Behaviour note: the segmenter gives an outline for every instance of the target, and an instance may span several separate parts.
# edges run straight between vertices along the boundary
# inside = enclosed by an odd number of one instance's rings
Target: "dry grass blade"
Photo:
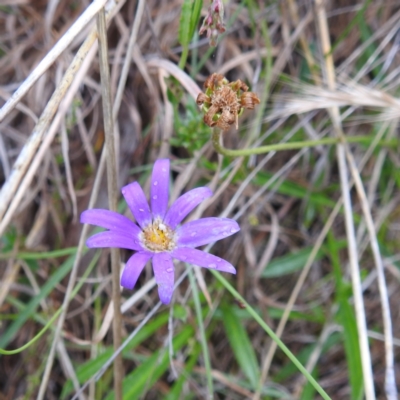
[[[177,66],[171,62],[167,60],[163,59],[151,59],[147,62],[147,66],[150,67],[162,68],[175,77],[192,97],[193,99],[197,99],[197,96],[201,93],[201,89],[197,85],[188,75]]]
[[[64,100],[65,95],[73,81],[76,74],[79,70],[86,59],[93,44],[96,38],[95,32],[92,32],[81,47],[66,72],[60,84],[47,104],[38,122],[23,149],[20,153],[7,180],[4,184],[0,192],[0,235],[3,234],[8,224],[11,219],[20,199],[23,195],[20,184],[26,173],[47,131],[49,125],[56,111],[62,100]],[[13,206],[9,208],[6,218],[4,216],[12,200]],[[17,191],[21,193],[19,196],[14,196]],[[26,182],[29,186],[30,181]]]
[[[383,112],[378,118],[382,120],[398,118],[400,111],[400,100],[383,91],[351,82],[341,84],[336,90],[331,90],[320,87],[303,85],[297,85],[300,92],[299,96],[295,95],[289,96],[276,96],[276,99],[281,105],[279,109],[274,111],[268,118],[272,120],[281,117],[286,117],[293,114],[299,114],[319,109],[325,109],[335,107],[351,106],[358,107],[367,107],[381,111]]]
[[[58,42],[53,48],[39,64],[0,110],[0,122],[3,120],[39,78],[54,62],[73,40],[96,15],[101,8],[106,4],[108,0],[95,0],[85,11]]]

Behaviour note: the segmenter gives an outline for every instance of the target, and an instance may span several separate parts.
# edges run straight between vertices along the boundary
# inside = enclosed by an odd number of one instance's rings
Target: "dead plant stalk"
[[[108,54],[107,33],[105,13],[104,9],[99,11],[97,18],[97,23],[99,39],[99,57],[101,81],[105,139],[107,151],[107,179],[109,202],[109,207],[111,211],[117,211],[118,201],[118,191],[117,184],[118,180],[117,171],[117,163],[115,147],[115,134],[113,120],[113,114],[111,98],[110,76],[108,62]],[[120,307],[121,300],[120,287],[120,250],[112,247],[111,252],[112,282],[112,296],[114,308],[113,335],[114,350],[117,351],[121,345],[122,339],[122,319]],[[122,356],[118,355],[114,361],[114,398],[117,400],[122,400],[122,385],[124,372],[123,369]]]

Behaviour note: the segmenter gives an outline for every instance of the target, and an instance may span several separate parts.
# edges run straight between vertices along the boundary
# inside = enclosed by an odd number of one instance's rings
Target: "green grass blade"
[[[179,65],[180,68],[183,69],[186,63],[187,58],[189,49],[189,44],[191,39],[190,35],[191,27],[191,23],[193,4],[193,0],[184,0],[181,13],[178,34],[178,39],[183,48]]]
[[[329,249],[329,255],[332,263],[333,271],[336,283],[336,300],[339,305],[337,313],[337,319],[344,329],[342,334],[348,367],[349,381],[351,388],[351,400],[360,400],[363,395],[363,379],[360,348],[358,338],[358,334],[355,315],[353,308],[349,305],[349,298],[351,294],[351,289],[350,285],[343,281],[342,271],[341,271],[339,254],[338,253],[339,247],[334,237],[332,232],[328,232],[327,241]]]
[[[190,40],[193,38],[196,28],[197,28],[201,13],[203,2],[202,0],[195,0],[193,5],[190,22],[190,30],[189,34]]]
[[[261,276],[264,278],[274,278],[293,273],[303,268],[312,250],[311,246],[294,253],[282,256],[272,260],[266,267],[263,271]],[[323,251],[319,251],[317,255],[316,260],[320,260],[323,255]]]
[[[252,385],[253,391],[257,387],[260,375],[260,371],[256,355],[248,335],[242,324],[230,307],[224,306],[222,309],[222,317],[226,334],[237,361],[241,369]]]
[[[178,35],[178,39],[181,45],[184,47],[189,45],[191,37],[190,38],[191,22],[192,10],[193,4],[193,0],[184,0],[181,11],[180,21],[179,26]]]
[[[71,247],[69,248],[60,249],[46,252],[18,252],[15,256],[16,259],[33,260],[40,260],[44,259],[53,258],[63,257],[69,255],[75,254],[77,250],[77,247]],[[9,259],[12,255],[11,251],[6,253],[0,253],[0,259]]]

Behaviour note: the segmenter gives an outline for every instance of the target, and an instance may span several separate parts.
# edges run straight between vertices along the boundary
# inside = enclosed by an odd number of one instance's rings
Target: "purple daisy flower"
[[[174,284],[174,269],[173,258],[202,267],[235,274],[236,270],[230,263],[218,257],[195,248],[227,237],[241,230],[235,220],[224,218],[204,218],[179,225],[186,216],[198,205],[213,194],[207,187],[196,188],[179,197],[168,210],[169,190],[169,175],[170,163],[168,159],[162,159],[155,162],[152,174],[150,196],[151,211],[141,186],[136,181],[122,188],[122,193],[129,207],[137,222],[136,224],[126,217],[113,211],[98,209],[87,210],[82,213],[80,219],[81,223],[91,224],[108,229],[89,238],[86,243],[89,248],[117,247],[137,251],[128,260],[121,277],[121,285],[128,289],[133,289],[140,274],[148,261],[152,259],[153,269],[161,302],[168,305],[172,297]]]

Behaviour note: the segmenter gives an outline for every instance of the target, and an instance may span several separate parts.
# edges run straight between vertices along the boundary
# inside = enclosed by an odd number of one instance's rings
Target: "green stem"
[[[252,148],[238,149],[234,150],[223,147],[220,143],[220,136],[221,132],[218,128],[214,128],[212,135],[212,143],[214,148],[218,153],[226,156],[235,157],[247,156],[251,155],[267,153],[273,151],[291,150],[300,149],[307,147],[315,147],[321,145],[329,145],[336,144],[341,141],[337,138],[325,138],[317,140],[304,141],[298,142],[280,143],[269,145]],[[372,138],[371,136],[346,136],[346,142],[351,143],[367,143],[371,142]],[[389,141],[380,141],[378,145],[392,147],[398,144],[398,140],[391,140]]]
[[[219,272],[214,270],[210,270],[213,274],[234,297],[245,305],[248,312],[259,324],[271,338],[272,340],[276,342],[279,347],[293,363],[306,378],[321,396],[326,400],[332,400],[329,396],[322,388],[311,374],[307,370],[298,360],[295,356],[286,346],[273,331],[256,312],[235,289],[230,284]]]
[[[12,355],[17,354],[23,351],[28,348],[33,344],[50,328],[61,312],[63,308],[59,308],[49,321],[46,324],[38,334],[31,339],[31,340],[21,347],[14,350],[10,350],[0,349],[0,354],[7,355]]]
[[[15,255],[15,259],[32,260],[38,260],[52,258],[56,258],[65,256],[70,255],[75,253],[77,249],[76,247],[71,247],[69,248],[62,249],[46,252],[20,252]],[[12,256],[12,252],[8,252],[0,254],[0,260],[8,259]]]

